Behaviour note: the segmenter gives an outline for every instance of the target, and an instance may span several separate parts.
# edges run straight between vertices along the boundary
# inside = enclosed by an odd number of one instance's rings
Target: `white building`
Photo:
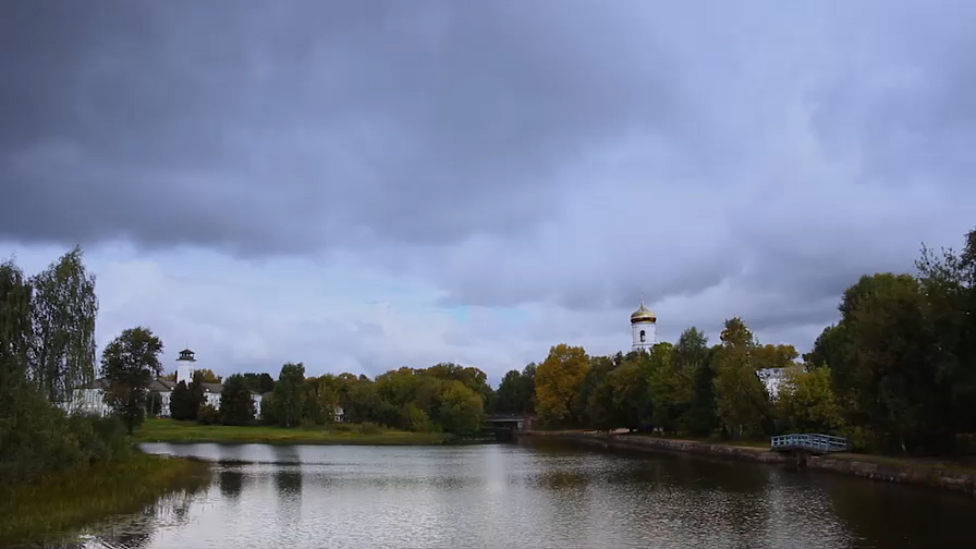
[[[654,313],[645,307],[644,302],[642,297],[640,307],[631,315],[632,335],[633,342],[632,351],[649,351],[655,343],[656,333],[656,317]]]
[[[111,411],[109,406],[104,401],[104,392],[107,387],[107,383],[102,379],[98,379],[84,388],[74,390],[71,401],[60,406],[69,414],[104,416],[108,415]]]
[[[786,372],[786,368],[763,368],[756,371],[756,374],[760,379],[764,385],[771,399],[776,399],[778,395],[780,387],[783,381]]]
[[[196,362],[195,353],[188,349],[180,351],[177,363],[176,381],[160,378],[153,381],[150,385],[150,400],[159,399],[159,417],[167,417],[171,416],[171,400],[172,394],[179,382],[185,382],[187,386],[191,384]],[[103,379],[98,379],[87,387],[75,390],[71,403],[63,406],[67,413],[106,416],[112,411],[104,401],[104,393],[108,383]],[[204,395],[204,403],[219,409],[223,385],[219,383],[201,383]],[[252,397],[255,406],[256,418],[260,419],[260,405],[263,396],[259,393],[253,392]]]

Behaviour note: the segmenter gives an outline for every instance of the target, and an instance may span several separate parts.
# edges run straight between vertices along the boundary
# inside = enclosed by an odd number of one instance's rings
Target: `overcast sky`
[[[494,384],[505,371],[545,357],[551,345],[565,341],[602,355],[630,348],[629,317],[643,294],[658,317],[658,339],[671,340],[693,324],[715,338],[724,318],[740,315],[764,343],[793,343],[803,353],[824,326],[836,320],[839,294],[865,272],[910,271],[921,244],[957,246],[976,222],[976,2],[798,2],[498,1],[114,1],[9,0],[0,7],[0,253],[35,273],[76,243],[85,247],[101,303],[97,332],[100,347],[126,327],[148,325],[164,340],[168,367],[185,345],[196,351],[201,365],[219,372],[277,371],[284,361],[304,361],[308,375],[345,371],[373,375],[392,368],[452,361],[484,369]]]

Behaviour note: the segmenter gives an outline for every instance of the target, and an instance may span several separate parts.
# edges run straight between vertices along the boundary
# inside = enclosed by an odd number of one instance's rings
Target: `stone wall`
[[[618,435],[573,431],[525,431],[518,436],[565,439],[608,447],[628,448],[649,451],[681,452],[768,463],[785,464],[798,464],[796,456],[768,451],[762,449],[728,444],[713,444],[695,441],[669,439],[636,435]],[[864,460],[824,456],[810,456],[805,460],[807,468],[827,471],[883,481],[920,485],[942,489],[976,494],[976,473],[953,471],[928,465],[896,464],[872,462],[870,456],[863,456]]]

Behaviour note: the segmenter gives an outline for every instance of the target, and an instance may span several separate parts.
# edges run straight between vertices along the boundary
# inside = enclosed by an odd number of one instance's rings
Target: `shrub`
[[[359,425],[358,430],[360,433],[369,435],[373,434],[377,434],[382,430],[377,424],[370,422],[365,422]]]
[[[212,425],[220,422],[220,415],[218,410],[209,404],[202,404],[197,413],[197,422],[202,425]]]

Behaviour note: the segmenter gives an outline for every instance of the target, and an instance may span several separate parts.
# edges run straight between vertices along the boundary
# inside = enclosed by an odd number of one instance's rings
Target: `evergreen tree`
[[[172,418],[178,420],[189,420],[193,417],[191,398],[189,389],[184,381],[180,381],[175,387],[170,398],[170,409]]]
[[[205,376],[202,371],[196,370],[193,374],[191,382],[189,386],[189,406],[188,410],[190,415],[187,419],[193,420],[197,419],[200,407],[205,403],[205,394],[203,384],[205,381]]]
[[[287,363],[282,366],[273,394],[274,413],[279,425],[283,427],[295,427],[301,422],[304,407],[305,390],[303,385],[304,379],[304,367],[302,363],[295,364]]]
[[[252,394],[244,377],[239,374],[228,376],[221,395],[219,412],[222,423],[226,425],[244,425],[254,420],[255,408]]]

